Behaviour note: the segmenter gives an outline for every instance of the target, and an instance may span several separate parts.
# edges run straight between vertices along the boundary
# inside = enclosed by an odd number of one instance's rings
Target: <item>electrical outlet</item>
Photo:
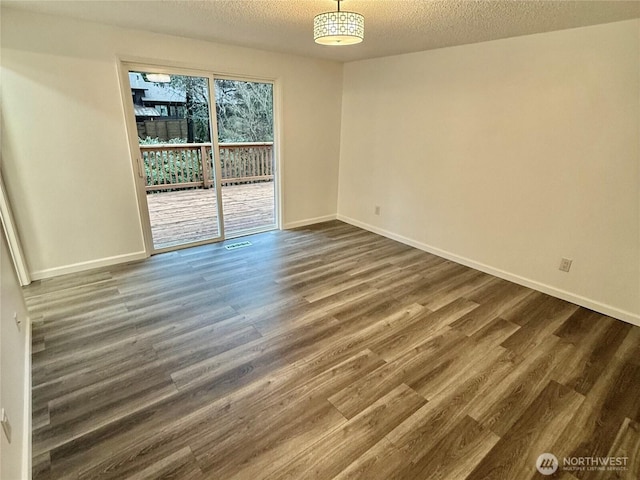
[[[376,215],[380,215],[380,206],[376,205],[374,208],[374,214]]]
[[[560,263],[559,270],[565,272],[569,272],[571,267],[572,261],[571,259],[566,258],[562,258],[561,262]]]
[[[11,443],[11,425],[8,418],[6,411],[3,407],[0,411],[0,423],[4,432],[8,442]]]

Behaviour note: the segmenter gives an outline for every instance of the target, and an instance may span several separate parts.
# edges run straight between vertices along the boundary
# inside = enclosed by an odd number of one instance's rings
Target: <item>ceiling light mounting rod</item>
[[[340,7],[341,0],[337,0],[338,7],[336,11],[321,13],[314,18],[314,41],[319,44],[326,45],[349,45],[362,42],[364,38],[364,16],[358,13],[346,11],[342,11]]]

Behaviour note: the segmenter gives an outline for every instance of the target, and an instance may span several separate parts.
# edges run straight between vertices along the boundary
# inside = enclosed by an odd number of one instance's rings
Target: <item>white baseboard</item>
[[[94,260],[58,267],[31,272],[31,276],[33,280],[38,280],[67,274],[74,273],[117,264],[140,260],[147,258],[148,256],[144,251],[126,254]]]
[[[635,325],[640,327],[640,315],[629,312],[567,291],[484,264],[409,238],[343,215],[339,214],[335,217],[339,220],[427,252],[469,267],[524,286],[587,308]]]
[[[338,217],[334,214],[330,214],[332,215],[327,215],[319,217],[311,218],[287,223],[284,225],[284,229],[291,229],[324,222],[334,220]]]
[[[31,480],[32,476],[32,402],[31,387],[32,383],[31,378],[31,354],[32,334],[30,318],[27,315],[24,327],[25,329],[25,350],[24,373],[24,398],[23,437],[22,479]]]

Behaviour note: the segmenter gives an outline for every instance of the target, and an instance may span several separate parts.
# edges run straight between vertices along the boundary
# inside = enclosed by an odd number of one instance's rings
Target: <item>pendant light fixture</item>
[[[364,38],[364,16],[358,13],[345,11],[340,10],[340,0],[337,0],[338,4],[337,11],[323,13],[314,17],[314,39],[316,43],[324,45],[350,45],[362,42]]]

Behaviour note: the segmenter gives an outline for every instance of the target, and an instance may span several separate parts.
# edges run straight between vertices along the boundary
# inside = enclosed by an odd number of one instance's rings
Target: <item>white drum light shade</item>
[[[170,76],[166,74],[154,73],[149,73],[147,74],[146,75],[147,79],[149,82],[160,83],[166,83],[171,82],[171,78]]]
[[[314,39],[316,43],[326,45],[347,45],[356,44],[362,42],[364,38],[364,19],[363,15],[353,12],[343,11],[338,10],[333,12],[328,12],[317,15],[314,19]]]

